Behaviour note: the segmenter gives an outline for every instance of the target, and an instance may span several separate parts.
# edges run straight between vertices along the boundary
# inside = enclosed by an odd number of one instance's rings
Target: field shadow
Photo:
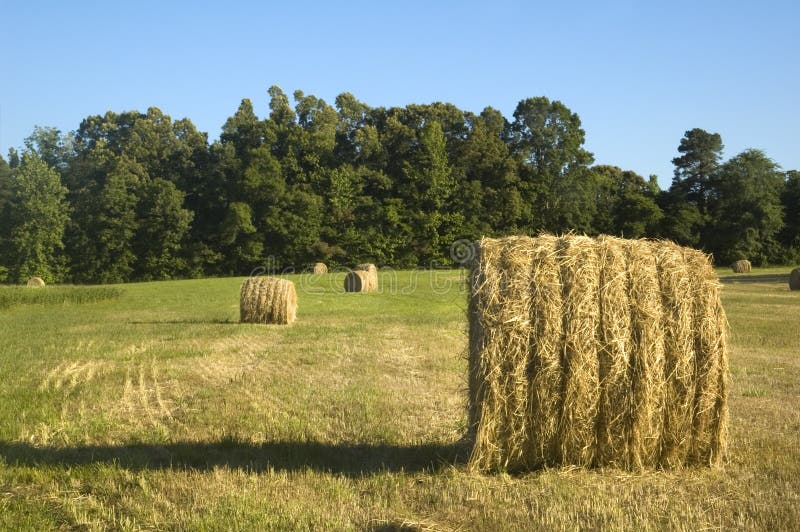
[[[128,322],[129,324],[136,325],[149,325],[172,324],[212,324],[235,325],[239,325],[240,322],[231,318],[205,319],[194,319],[188,318],[186,319],[158,320],[133,320]]]
[[[245,470],[249,472],[311,470],[354,477],[365,476],[379,472],[409,472],[436,471],[451,466],[465,463],[469,455],[469,446],[462,441],[449,444],[392,445],[388,444],[331,444],[315,442],[276,442],[253,444],[230,440],[216,442],[181,442],[161,445],[157,444],[94,445],[65,447],[36,446],[21,442],[0,442],[0,456],[6,466],[74,466],[98,464],[113,464],[131,470],[154,470],[169,469],[206,471],[221,467]]]
[[[784,284],[789,282],[789,274],[764,274],[762,275],[754,275],[732,276],[721,277],[720,281],[725,284],[742,284],[765,283],[780,283]]]

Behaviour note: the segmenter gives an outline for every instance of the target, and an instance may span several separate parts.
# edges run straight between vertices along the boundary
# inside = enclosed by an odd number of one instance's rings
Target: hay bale
[[[344,286],[345,292],[374,292],[376,289],[376,280],[366,271],[349,271],[345,277],[344,282]]]
[[[290,324],[295,321],[297,308],[297,297],[294,283],[288,280],[271,277],[250,277],[243,283],[240,295],[240,322],[245,323],[276,324]]]
[[[751,264],[749,260],[738,260],[732,264],[731,268],[734,273],[750,273],[752,268]]]
[[[46,284],[44,280],[42,278],[38,277],[31,277],[27,282],[27,287],[44,287]]]
[[[365,272],[368,274],[367,281],[367,288],[360,291],[370,292],[374,292],[378,290],[378,273],[377,268],[374,264],[368,263],[359,264],[354,267],[352,271],[359,272]]]
[[[796,268],[791,271],[789,278],[789,286],[790,290],[800,290],[800,268]]]
[[[318,262],[314,264],[313,273],[316,275],[323,275],[328,273],[328,269],[327,265],[321,262]]]
[[[559,465],[622,467],[629,469],[678,467],[692,463],[719,464],[725,449],[727,418],[727,323],[720,302],[720,286],[707,255],[668,242],[546,235],[480,240],[470,278],[469,313],[469,418],[473,448],[469,464],[478,471],[517,471]]]

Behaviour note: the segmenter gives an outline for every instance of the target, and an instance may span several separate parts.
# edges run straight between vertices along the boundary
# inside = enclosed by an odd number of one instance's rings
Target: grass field
[[[115,298],[14,301],[0,310],[0,529],[270,529],[475,530],[608,528],[615,529],[796,529],[800,520],[800,295],[787,291],[786,269],[758,269],[749,275],[725,276],[724,301],[732,331],[730,452],[725,469],[635,473],[619,471],[549,470],[518,477],[473,475],[465,469],[466,450],[458,443],[465,431],[465,297],[458,272],[424,273],[400,272],[394,289],[382,294],[341,294],[341,275],[332,274],[330,283],[295,277],[299,294],[298,322],[289,327],[237,324],[240,278],[123,285]]]

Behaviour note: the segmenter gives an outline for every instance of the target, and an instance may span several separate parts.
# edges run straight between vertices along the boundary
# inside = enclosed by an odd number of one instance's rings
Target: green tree
[[[550,101],[546,96],[521,100],[514,113],[514,120],[509,129],[509,140],[512,146],[512,151],[520,163],[520,191],[524,201],[533,207],[529,219],[522,230],[534,231],[542,228],[557,232],[568,230],[590,231],[594,210],[594,200],[596,184],[588,167],[593,161],[593,155],[584,149],[585,133],[581,126],[580,118],[559,101]]]
[[[720,164],[723,147],[721,136],[716,133],[711,133],[699,128],[695,128],[686,132],[679,145],[678,150],[682,155],[672,160],[675,170],[672,187],[677,193],[683,196],[688,203],[697,207],[700,213],[704,218],[708,213],[708,205],[710,198],[710,183]]]
[[[781,198],[781,202],[783,207],[785,219],[785,225],[781,235],[781,241],[790,251],[795,263],[800,255],[800,171],[794,170],[786,172],[785,186]]]
[[[656,201],[658,194],[657,182],[653,179],[647,181],[641,176],[631,171],[624,171],[614,166],[600,165],[592,168],[598,184],[598,189],[596,202],[597,210],[593,225],[596,232],[623,236],[629,238],[638,238],[657,234],[663,214]]]
[[[28,152],[23,154],[20,166],[14,172],[12,183],[13,198],[9,215],[9,244],[14,253],[9,269],[11,279],[21,283],[32,276],[39,276],[49,282],[61,281],[64,271],[64,259],[62,255],[64,230],[69,216],[69,206],[66,200],[66,189],[61,183],[58,173],[34,153]]]
[[[89,262],[84,266],[83,275],[89,280],[102,283],[118,283],[130,280],[132,275],[136,258],[133,248],[133,238],[138,225],[136,217],[137,191],[148,178],[142,166],[123,156],[108,176],[92,206],[91,219],[89,230],[93,253],[87,256]]]
[[[747,259],[758,265],[782,260],[782,250],[777,238],[783,226],[783,215],[780,195],[784,187],[784,176],[775,163],[759,150],[749,149],[724,163],[712,180],[710,187],[716,203],[715,216],[711,221],[708,239],[709,248],[723,265],[739,259]]]
[[[184,201],[184,193],[176,188],[174,183],[161,178],[151,180],[144,185],[138,210],[138,228],[135,238],[135,247],[138,260],[137,265],[138,277],[147,280],[153,279],[158,280],[173,278],[186,272],[187,264],[182,246],[189,229],[193,214],[183,207]]]
[[[424,123],[419,133],[419,140],[410,157],[405,162],[404,181],[400,189],[401,196],[405,202],[409,225],[413,231],[410,252],[419,264],[428,265],[435,261],[443,263],[445,259],[445,252],[453,240],[453,235],[458,233],[458,225],[457,214],[448,209],[454,188],[454,182],[445,147],[445,140],[441,125],[435,121]]]
[[[0,155],[0,283],[5,283],[8,279],[8,275],[9,261],[12,255],[10,247],[9,236],[9,230],[11,226],[10,215],[13,194],[12,183],[12,169]]]

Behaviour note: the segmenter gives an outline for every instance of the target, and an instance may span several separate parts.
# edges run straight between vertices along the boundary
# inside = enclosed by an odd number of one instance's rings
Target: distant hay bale
[[[789,278],[789,286],[790,290],[800,290],[800,268],[796,268],[791,271]]]
[[[44,280],[40,277],[31,277],[27,282],[27,287],[42,287],[46,286],[46,284]]]
[[[250,277],[243,283],[240,295],[240,322],[245,323],[276,324],[290,324],[296,320],[297,298],[294,283],[288,280],[271,277]]]
[[[313,273],[316,275],[323,275],[328,273],[328,269],[327,265],[321,262],[318,262],[314,264]]]
[[[469,328],[469,423],[474,445],[470,460],[471,467],[481,471],[520,471],[552,466],[618,467],[628,469],[680,467],[689,464],[719,465],[725,451],[727,428],[727,322],[720,301],[720,285],[706,254],[671,243],[598,237],[544,235],[480,240],[472,268],[468,306]]]
[[[366,272],[368,275],[366,289],[362,291],[373,292],[377,291],[378,287],[378,273],[377,268],[374,264],[370,263],[362,263],[364,264],[359,264],[354,267],[353,271],[359,272],[357,271]]]
[[[345,292],[374,292],[376,289],[376,282],[370,274],[370,273],[366,271],[355,270],[347,273],[344,280],[344,286]]]
[[[738,260],[731,265],[733,273],[750,273],[752,268],[751,264],[749,260]]]

